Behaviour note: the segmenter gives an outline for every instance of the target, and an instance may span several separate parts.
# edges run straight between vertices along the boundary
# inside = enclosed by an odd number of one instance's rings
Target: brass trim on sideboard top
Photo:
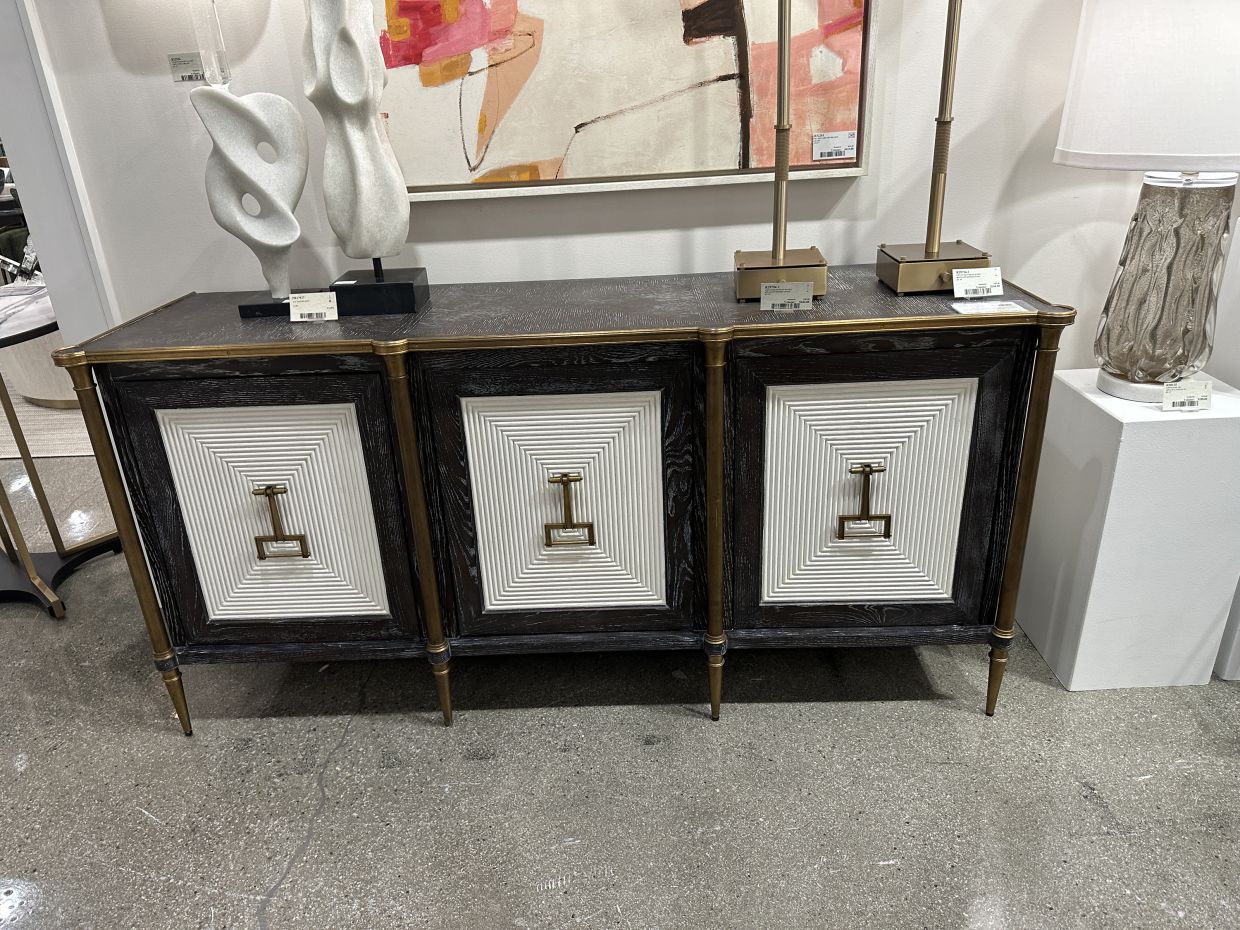
[[[67,346],[55,351],[52,357],[59,367],[70,368],[87,364],[292,356],[371,354],[378,356],[441,351],[547,347],[592,344],[705,341],[724,333],[728,339],[744,339],[827,334],[1036,325],[1068,326],[1076,316],[1075,308],[1054,304],[1060,312],[1037,311],[1016,314],[1012,313],[896,317],[844,320],[765,322],[715,328],[686,327],[455,337],[413,338],[385,341],[359,339],[306,342],[256,343],[124,349],[93,351],[88,346]],[[107,332],[114,332],[160,310],[162,306]]]

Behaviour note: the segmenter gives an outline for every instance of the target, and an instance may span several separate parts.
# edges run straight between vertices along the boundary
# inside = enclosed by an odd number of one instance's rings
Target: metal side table
[[[64,618],[66,606],[55,590],[78,567],[95,556],[108,552],[119,553],[122,545],[116,532],[95,537],[70,546],[65,545],[4,380],[0,373],[0,401],[33,493],[40,508],[55,550],[51,552],[30,552],[4,482],[0,480],[0,541],[7,559],[0,558],[0,601],[23,599],[39,603],[55,618]],[[39,288],[9,285],[0,289],[0,303],[0,350],[55,332],[58,328],[49,301],[36,299]]]

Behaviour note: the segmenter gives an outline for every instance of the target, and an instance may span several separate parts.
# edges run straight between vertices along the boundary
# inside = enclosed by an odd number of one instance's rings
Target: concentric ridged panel
[[[661,403],[659,391],[613,393],[462,398],[462,405],[485,610],[492,611],[666,604],[661,437]],[[547,479],[560,472],[579,472],[584,479],[572,485],[575,521],[595,524],[596,546],[545,547],[544,524],[563,521],[561,490]]]
[[[763,603],[866,603],[950,601],[977,396],[976,378],[774,386],[767,388],[762,568]],[[885,465],[886,471],[872,476],[870,512],[892,514],[892,538],[837,539],[838,516],[859,513],[862,477],[849,473],[849,467],[866,463]],[[865,532],[867,527],[853,524],[849,530]],[[882,531],[877,522],[867,529]]]
[[[356,412],[353,404],[319,404],[158,410],[157,417],[209,619],[215,621],[389,614],[389,606]],[[266,501],[251,491],[266,484],[285,484],[289,492],[276,498],[287,534],[306,534],[311,557],[258,559],[254,537],[273,533]]]

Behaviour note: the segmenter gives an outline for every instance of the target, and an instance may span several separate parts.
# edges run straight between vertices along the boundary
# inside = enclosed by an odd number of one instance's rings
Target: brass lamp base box
[[[828,267],[825,258],[817,247],[800,249],[787,249],[783,264],[775,265],[770,251],[736,251],[735,256],[735,287],[737,300],[760,300],[762,285],[768,283],[809,282],[813,289],[813,296],[817,297],[825,295],[827,289]]]
[[[957,240],[943,243],[937,255],[931,258],[926,256],[924,244],[881,245],[877,253],[876,272],[881,281],[899,294],[949,291],[953,289],[952,270],[960,268],[985,268],[991,265],[990,254]]]

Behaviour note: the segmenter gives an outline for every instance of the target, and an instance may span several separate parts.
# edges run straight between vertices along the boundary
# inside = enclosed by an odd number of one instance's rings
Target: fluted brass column
[[[1062,331],[1069,321],[1041,325],[1023,441],[1017,491],[996,619],[990,638],[991,648],[985,714],[993,716],[1008,660],[1009,649],[1015,636],[1015,615],[1021,576],[1057,353]]]
[[[725,391],[724,381],[726,349],[732,335],[726,331],[707,331],[702,337],[705,345],[706,365],[706,406],[707,428],[706,444],[707,602],[707,629],[703,641],[708,660],[708,672],[711,720],[719,720],[721,707],[723,665],[728,642],[724,628],[724,548],[727,529],[725,514]]]
[[[122,477],[116,459],[90,368],[84,361],[72,360],[64,364],[71,378],[78,399],[127,564],[135,589],[152,648],[155,666],[161,675],[185,735],[192,735],[192,726],[177,659],[164,624],[157,597],[144,555]]]
[[[426,492],[411,398],[411,389],[407,373],[408,359],[403,349],[380,346],[376,349],[384,360],[395,417],[403,475],[409,500],[409,508],[414,534],[414,550],[419,576],[427,654],[432,669],[444,726],[452,726],[453,716],[450,683],[450,646],[446,638],[440,605]]]

